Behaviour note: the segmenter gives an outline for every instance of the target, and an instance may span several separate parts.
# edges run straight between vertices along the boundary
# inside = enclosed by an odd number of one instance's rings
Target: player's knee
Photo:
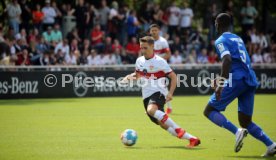
[[[203,115],[208,118],[210,113],[212,112],[210,111],[213,111],[211,107],[210,108],[208,104],[203,112]]]
[[[251,119],[243,119],[239,120],[239,123],[242,128],[247,128],[250,123],[252,122]]]
[[[147,113],[152,116],[153,116],[156,110],[156,109],[153,105],[149,105],[147,109]]]

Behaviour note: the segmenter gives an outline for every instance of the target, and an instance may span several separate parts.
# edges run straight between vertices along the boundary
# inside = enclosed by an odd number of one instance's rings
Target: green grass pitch
[[[184,147],[189,143],[184,140],[180,140],[172,136],[151,122],[144,113],[144,109],[141,97],[85,98],[63,99],[37,99],[15,100],[0,100],[0,160],[69,160],[73,159],[86,160],[175,160],[203,159],[206,160],[229,159],[261,159],[260,156],[266,149],[262,143],[249,136],[245,140],[243,149],[238,153],[234,153],[234,147],[235,137],[229,132],[216,126],[204,117],[202,113],[205,106],[208,100],[208,96],[176,96],[172,102],[173,108],[173,113],[171,116],[177,123],[189,132],[201,138],[202,143],[198,148],[190,149]],[[267,134],[276,141],[276,95],[257,95],[255,99],[255,108],[253,120],[262,127]],[[121,132],[130,127],[138,132],[138,139],[137,144],[132,147],[125,147],[121,142],[119,137]],[[237,116],[237,103],[235,100],[227,109],[226,115],[234,124],[238,125]]]

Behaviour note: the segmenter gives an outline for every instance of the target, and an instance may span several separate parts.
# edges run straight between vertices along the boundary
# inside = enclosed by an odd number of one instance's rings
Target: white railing
[[[88,70],[86,71],[93,70],[115,70],[113,71],[120,70],[132,70],[136,67],[135,66],[134,64],[128,64],[124,65],[98,65],[94,66],[80,65],[63,65],[43,66],[1,66],[0,64],[0,71],[15,71],[19,70],[22,71],[41,70],[53,71],[57,71],[64,70],[62,71],[78,70]],[[207,69],[214,68],[220,68],[222,64],[218,63],[216,64],[174,64],[170,65],[172,68],[177,69],[199,69],[203,68]],[[252,64],[253,69],[254,68],[259,68],[276,69],[276,63],[268,64],[269,63],[264,63],[262,64]]]

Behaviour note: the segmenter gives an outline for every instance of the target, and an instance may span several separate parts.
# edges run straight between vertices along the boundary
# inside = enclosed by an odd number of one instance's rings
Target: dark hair
[[[231,24],[231,18],[229,14],[225,13],[221,13],[217,15],[216,19],[218,24],[220,28],[229,28]]]
[[[154,24],[150,25],[149,29],[156,27],[156,28],[160,29],[160,26],[157,24]]]

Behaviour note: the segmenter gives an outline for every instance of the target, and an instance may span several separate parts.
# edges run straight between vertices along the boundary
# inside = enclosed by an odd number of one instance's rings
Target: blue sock
[[[234,134],[237,132],[238,128],[236,126],[226,119],[224,115],[219,112],[215,111],[212,111],[209,115],[208,117],[212,122],[221,127],[225,128]]]
[[[269,145],[273,144],[272,140],[265,134],[259,126],[252,122],[248,125],[247,129],[250,134],[257,139],[263,142],[266,146],[271,146]]]

